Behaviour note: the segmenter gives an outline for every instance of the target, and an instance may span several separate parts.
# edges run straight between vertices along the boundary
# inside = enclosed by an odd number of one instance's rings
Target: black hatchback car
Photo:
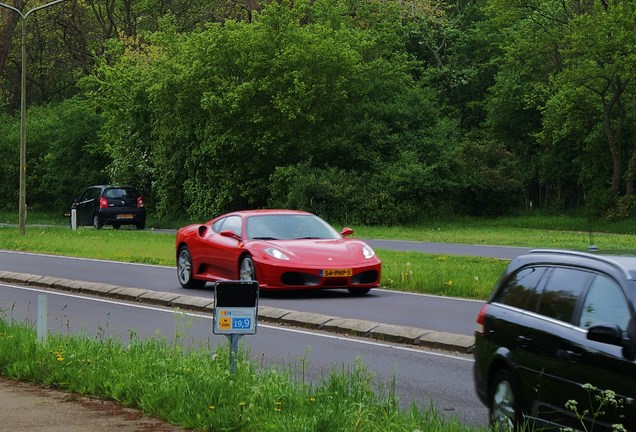
[[[636,257],[599,255],[571,251],[536,250],[512,260],[477,317],[474,373],[476,391],[482,402],[489,408],[491,422],[497,430],[514,430],[523,425],[529,430],[560,430],[567,428],[590,431],[614,430],[612,425],[621,425],[628,431],[636,431],[636,324],[635,320],[636,292]]]
[[[87,225],[99,229],[106,225],[111,225],[114,229],[118,229],[123,225],[135,225],[137,229],[144,230],[146,221],[146,212],[143,199],[137,189],[131,186],[118,186],[98,185],[89,187],[83,191],[79,197],[75,199],[71,209],[71,219],[75,209],[77,227]]]

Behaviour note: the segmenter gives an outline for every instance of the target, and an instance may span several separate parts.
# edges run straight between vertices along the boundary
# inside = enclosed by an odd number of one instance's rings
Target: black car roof
[[[542,261],[546,263],[582,264],[593,265],[603,265],[611,267],[623,274],[626,279],[631,280],[636,280],[636,256],[601,254],[594,254],[576,251],[549,249],[535,249],[517,258],[524,263]]]

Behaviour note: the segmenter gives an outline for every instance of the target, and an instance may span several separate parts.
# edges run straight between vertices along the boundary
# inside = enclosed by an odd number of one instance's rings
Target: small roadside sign
[[[256,334],[259,286],[257,281],[225,281],[217,283],[215,287],[214,320],[213,333],[220,335],[229,335],[233,334],[244,335],[251,335]]]

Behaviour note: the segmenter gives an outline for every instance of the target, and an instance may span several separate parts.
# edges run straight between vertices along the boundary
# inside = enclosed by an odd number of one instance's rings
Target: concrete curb
[[[385,341],[465,353],[473,353],[474,337],[411,327],[392,325],[368,321],[274,308],[266,306],[258,306],[258,317],[260,321],[327,331],[360,337],[365,337]],[[0,281],[37,287],[106,297],[129,301],[163,306],[212,314],[214,309],[214,299],[150,290],[132,287],[126,287],[38,275],[0,271]]]

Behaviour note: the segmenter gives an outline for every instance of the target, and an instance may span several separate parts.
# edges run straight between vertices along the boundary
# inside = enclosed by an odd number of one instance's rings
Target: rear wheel
[[[242,281],[253,281],[257,280],[256,278],[256,274],[254,262],[250,255],[246,255],[241,261],[239,271],[239,279]]]
[[[500,370],[495,376],[492,382],[490,397],[490,422],[492,430],[499,432],[517,431],[521,418],[521,412],[519,406],[519,395],[514,377],[508,370]]]
[[[120,224],[116,223],[114,224],[113,225],[113,229],[117,230],[120,229]]]
[[[187,246],[182,246],[179,250],[177,256],[177,275],[179,282],[183,288],[190,289],[199,289],[204,287],[205,281],[194,279],[191,255]]]
[[[93,218],[93,227],[96,229],[100,229],[103,227],[103,223],[99,217],[98,215],[94,215]]]
[[[145,222],[143,222],[136,225],[137,230],[144,230],[145,226]]]

